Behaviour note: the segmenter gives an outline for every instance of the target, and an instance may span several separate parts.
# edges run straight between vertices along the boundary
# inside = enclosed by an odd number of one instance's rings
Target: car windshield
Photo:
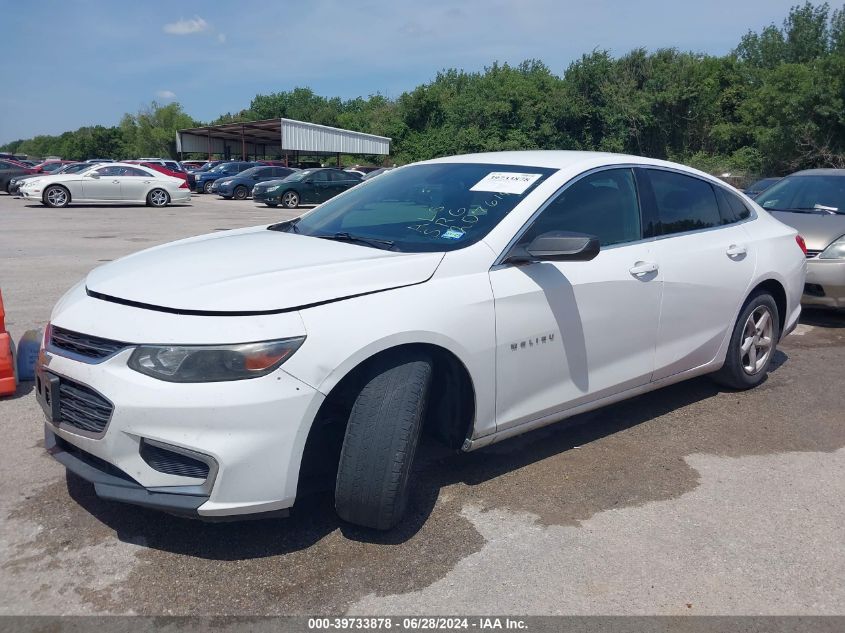
[[[845,214],[845,176],[821,175],[802,175],[787,177],[765,190],[755,201],[765,209],[801,212]]]
[[[555,169],[511,165],[439,163],[411,166],[392,171],[355,187],[296,220],[275,225],[270,228],[316,237],[336,239],[405,252],[449,251],[465,247],[481,239]],[[308,173],[300,171],[296,176],[303,179]]]
[[[315,172],[313,169],[309,170],[306,169],[301,171],[295,172],[283,179],[287,182],[297,182],[301,181]]]
[[[262,169],[266,169],[266,166],[255,166],[257,167],[252,167],[240,172],[239,176],[250,177],[257,175],[261,176]]]

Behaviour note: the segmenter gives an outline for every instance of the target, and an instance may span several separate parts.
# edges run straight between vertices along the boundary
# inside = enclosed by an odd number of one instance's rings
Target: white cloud
[[[222,44],[226,42],[226,35],[223,33],[218,33],[217,35],[217,39],[220,44]]]
[[[167,100],[171,100],[176,98],[176,94],[172,91],[168,90],[160,90],[156,92],[156,96],[161,99]]]
[[[191,19],[180,19],[176,22],[168,23],[163,26],[163,32],[174,35],[186,35],[203,32],[209,29],[209,25],[202,17],[196,16]]]

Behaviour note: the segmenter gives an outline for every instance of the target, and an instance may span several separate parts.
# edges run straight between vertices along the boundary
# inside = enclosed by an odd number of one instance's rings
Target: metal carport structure
[[[250,157],[258,159],[279,156],[287,161],[291,157],[297,161],[300,155],[315,156],[326,156],[335,155],[339,161],[341,154],[362,155],[389,155],[391,138],[284,118],[204,126],[176,131],[176,148],[181,157],[184,153],[204,153],[211,159],[212,155],[217,154],[227,159],[239,155],[245,160]]]

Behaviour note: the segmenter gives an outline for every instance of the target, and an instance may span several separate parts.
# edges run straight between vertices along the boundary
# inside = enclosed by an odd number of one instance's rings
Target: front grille
[[[90,359],[101,360],[110,356],[127,347],[127,343],[97,337],[67,330],[53,326],[51,329],[50,342],[53,347],[79,355]]]
[[[822,252],[821,250],[817,250],[807,249],[806,255],[807,259],[817,257]]]
[[[102,433],[109,422],[113,409],[113,405],[93,390],[78,383],[60,377],[59,390],[59,422],[66,425],[85,431],[93,433]]]
[[[201,460],[142,441],[140,452],[142,459],[153,469],[163,473],[193,478],[206,479],[209,473],[209,465]]]

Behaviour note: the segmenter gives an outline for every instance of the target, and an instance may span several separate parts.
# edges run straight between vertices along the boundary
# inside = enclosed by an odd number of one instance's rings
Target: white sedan
[[[164,207],[171,203],[184,203],[190,201],[191,194],[186,181],[138,165],[121,163],[111,163],[104,165],[92,165],[90,169],[76,173],[58,174],[24,181],[19,191],[24,198],[41,202],[46,206],[58,208],[73,203],[136,203],[156,207]]]
[[[37,392],[46,414],[46,447],[54,458],[93,484],[101,497],[201,518],[288,513],[306,482],[318,475],[329,478],[339,516],[356,524],[387,530],[400,520],[407,498],[416,446],[422,433],[467,452],[573,415],[706,373],[732,389],[750,389],[764,381],[780,340],[797,325],[805,274],[803,239],[748,198],[711,176],[674,163],[614,154],[534,151],[455,156],[402,167],[354,187],[295,220],[192,238],[147,250],[97,268],[64,296],[53,311],[38,369]]]

